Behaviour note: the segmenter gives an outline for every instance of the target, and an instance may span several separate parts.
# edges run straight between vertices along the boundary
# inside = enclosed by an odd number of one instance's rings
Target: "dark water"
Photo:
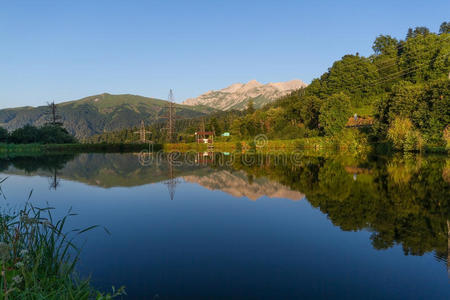
[[[63,215],[70,207],[79,214],[68,226],[77,227],[99,224],[106,226],[111,234],[99,229],[89,232],[78,242],[84,243],[79,270],[83,276],[92,275],[94,285],[106,290],[114,286],[125,285],[130,299],[298,299],[321,298],[386,299],[450,299],[450,289],[448,269],[450,222],[450,158],[441,156],[400,156],[388,158],[367,158],[304,156],[291,157],[273,156],[233,157],[217,154],[213,156],[193,155],[185,162],[181,156],[169,161],[163,156],[150,162],[133,154],[81,154],[28,158],[0,159],[0,178],[9,177],[2,187],[7,197],[3,207],[21,205],[33,188],[33,203],[54,205],[57,214]]]

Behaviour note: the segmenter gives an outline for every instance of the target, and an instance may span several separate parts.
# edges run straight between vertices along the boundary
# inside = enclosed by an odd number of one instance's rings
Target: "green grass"
[[[105,144],[100,144],[0,144],[0,155],[30,155],[65,152],[87,153],[88,152],[107,152],[111,153],[124,152],[133,152],[150,149],[148,144],[140,144],[136,143],[130,144]],[[162,149],[162,145],[158,144],[153,144],[153,150],[156,151]]]
[[[65,217],[55,222],[52,216],[52,208],[39,208],[30,204],[29,198],[23,208],[16,212],[7,211],[0,214],[0,299],[86,299],[111,299],[124,294],[125,292],[123,287],[117,290],[113,289],[112,294],[105,294],[95,289],[90,283],[89,279],[80,279],[74,274],[79,255],[79,251],[73,241],[78,235],[98,227],[94,225],[81,230],[65,231],[65,225],[68,219],[75,214],[69,212]],[[2,194],[0,185],[0,196]]]
[[[293,139],[281,140],[273,140],[259,141],[258,148],[252,139],[248,140],[234,141],[220,141],[214,143],[214,151],[222,151],[229,152],[237,150],[242,151],[256,150],[260,152],[266,152],[284,150],[288,151],[301,150],[328,151],[333,150],[355,152],[368,151],[369,145],[363,134],[362,136],[357,129],[347,129],[338,137],[317,137]],[[176,150],[185,151],[190,150],[203,151],[207,151],[207,147],[206,144],[189,143],[180,143],[176,144],[165,144],[164,149],[168,151]],[[241,145],[240,150],[237,145],[239,142]]]

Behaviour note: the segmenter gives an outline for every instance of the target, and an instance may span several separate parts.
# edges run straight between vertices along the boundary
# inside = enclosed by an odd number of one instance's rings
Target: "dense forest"
[[[357,54],[347,54],[337,61],[319,78],[314,79],[308,87],[296,91],[260,109],[255,109],[251,101],[244,112],[232,111],[212,114],[205,117],[177,120],[178,141],[192,141],[194,132],[202,129],[215,131],[216,136],[229,131],[233,140],[249,139],[258,134],[265,134],[272,139],[286,139],[322,136],[347,136],[360,140],[361,130],[346,128],[353,117],[369,121],[370,129],[364,131],[371,141],[390,141],[394,148],[407,151],[420,149],[424,144],[443,147],[449,143],[450,105],[450,83],[449,79],[450,65],[450,23],[443,22],[438,33],[434,33],[425,27],[409,28],[404,40],[399,40],[388,35],[379,35],[372,44],[373,54],[367,58]],[[138,140],[138,135],[134,134],[137,128],[107,133],[91,137],[90,142],[130,142]],[[147,128],[153,133],[152,140],[161,142],[165,139],[164,123],[155,123]]]

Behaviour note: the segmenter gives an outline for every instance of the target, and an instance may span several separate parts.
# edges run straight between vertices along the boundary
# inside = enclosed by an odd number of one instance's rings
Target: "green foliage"
[[[250,99],[247,104],[246,114],[247,112],[247,114],[251,114],[255,112],[254,104],[254,100],[252,99]]]
[[[421,150],[423,145],[423,140],[419,131],[415,130],[413,125],[411,121],[407,118],[403,117],[396,117],[391,123],[388,131],[387,136],[393,144],[395,149],[399,150],[408,151],[412,151]]]
[[[406,38],[407,40],[411,38],[414,38],[421,35],[427,35],[431,32],[430,31],[427,27],[423,27],[423,26],[421,27],[415,27],[415,29],[409,28],[407,33]]]
[[[299,112],[298,113],[300,120],[308,129],[313,130],[318,128],[320,111],[322,104],[322,100],[316,96],[312,96],[308,95],[308,96],[303,97],[302,102],[298,102],[293,105],[293,108],[296,110],[295,113]]]
[[[324,131],[328,135],[335,135],[342,131],[348,119],[348,116],[351,115],[350,98],[342,92],[341,93],[333,95],[326,100],[325,100],[320,109],[320,115],[319,119],[320,125]]]
[[[351,104],[357,107],[369,103],[370,100],[381,92],[380,88],[372,84],[379,79],[379,74],[376,66],[369,59],[356,55],[346,55],[340,60],[335,62],[328,72],[321,76],[319,95],[321,98],[325,98],[341,91],[350,96]]]
[[[440,25],[439,34],[441,34],[450,33],[450,22],[444,22]]]
[[[25,125],[24,127],[14,130],[9,136],[7,141],[10,143],[21,144],[30,144],[34,143],[47,144],[69,144],[77,142],[75,138],[68,133],[66,129],[58,125],[47,124],[39,128],[31,125]]]
[[[9,136],[9,134],[7,130],[1,127],[0,128],[0,143],[7,143]]]
[[[9,142],[14,143],[20,144],[23,143],[25,144],[38,143],[38,141],[40,136],[40,132],[38,128],[34,126],[28,124],[23,127],[15,130],[11,133],[9,138]]]
[[[378,118],[387,124],[391,124],[395,118],[402,117],[409,117],[414,126],[419,129],[429,143],[439,145],[443,144],[442,134],[446,125],[450,123],[450,82],[446,79],[442,78],[425,84],[414,84],[403,80],[393,87],[391,98],[381,103],[378,109]]]
[[[398,47],[399,43],[397,39],[393,38],[389,35],[379,35],[375,40],[373,44],[372,48],[376,55],[388,55],[390,56],[397,55]]]

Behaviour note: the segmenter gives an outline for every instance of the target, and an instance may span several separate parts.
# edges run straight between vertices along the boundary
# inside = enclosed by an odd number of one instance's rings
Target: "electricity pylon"
[[[170,142],[174,142],[175,132],[176,113],[176,109],[174,99],[173,92],[171,88],[169,94],[168,99],[168,103],[166,107],[168,111],[167,115],[161,116],[161,118],[167,118],[167,127],[162,129],[167,130],[167,140]]]
[[[141,120],[141,123],[139,131],[133,133],[141,135],[140,136],[140,141],[141,143],[145,143],[149,141],[146,138],[146,133],[151,134],[151,132],[150,131],[146,131],[144,122],[145,121]]]
[[[168,168],[168,178],[164,183],[168,188],[170,199],[173,200],[175,195],[176,186],[180,183],[179,179],[175,177],[174,170],[174,162],[175,158],[173,153],[169,153],[167,154]]]

